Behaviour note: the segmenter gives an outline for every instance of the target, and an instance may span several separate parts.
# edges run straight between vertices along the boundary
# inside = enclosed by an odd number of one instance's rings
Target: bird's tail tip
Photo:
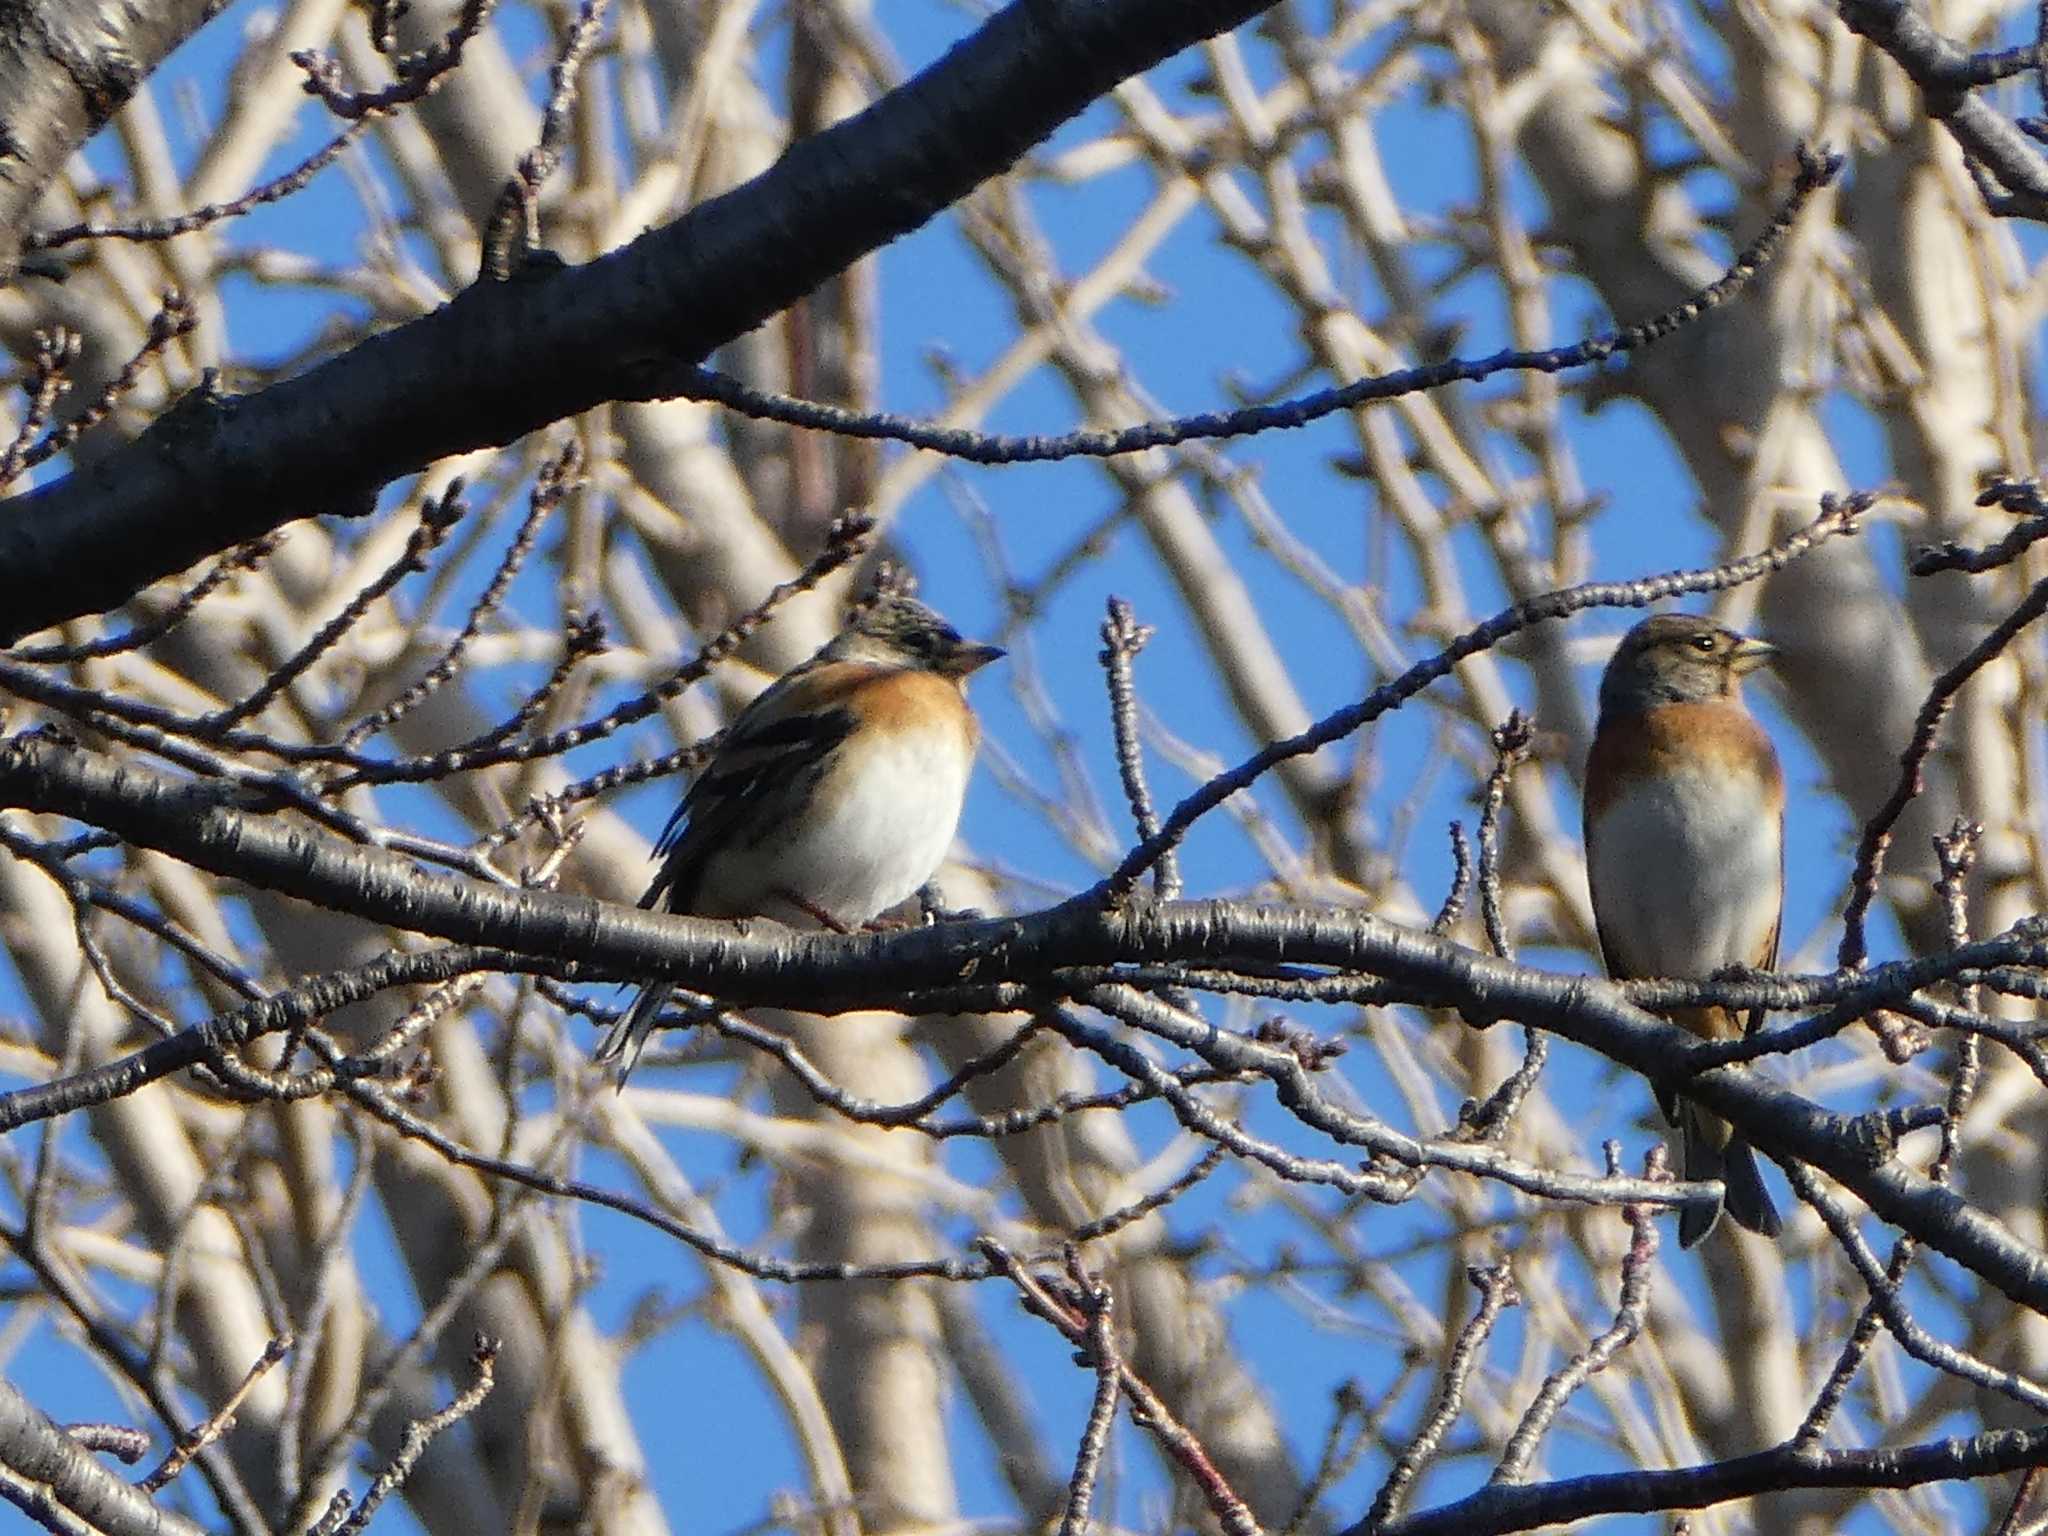
[[[642,1054],[669,996],[669,988],[651,987],[642,991],[627,1011],[615,1022],[592,1054],[593,1063],[613,1068],[616,1089],[621,1090]]]
[[[1690,1181],[1718,1181],[1724,1186],[1721,1201],[1691,1205],[1681,1212],[1678,1231],[1680,1248],[1691,1249],[1713,1230],[1724,1211],[1737,1226],[1774,1240],[1782,1233],[1782,1220],[1763,1179],[1753,1150],[1745,1141],[1731,1135],[1722,1146],[1715,1146],[1705,1129],[1689,1119],[1686,1123],[1684,1161],[1685,1177]]]
[[[1711,1206],[1695,1204],[1684,1207],[1680,1213],[1678,1232],[1679,1247],[1683,1250],[1691,1250],[1707,1237],[1718,1224],[1724,1209],[1724,1201],[1715,1201]]]
[[[1782,1219],[1763,1180],[1754,1152],[1746,1142],[1732,1138],[1725,1153],[1724,1198],[1728,1214],[1738,1225],[1767,1238],[1777,1239],[1782,1231]]]

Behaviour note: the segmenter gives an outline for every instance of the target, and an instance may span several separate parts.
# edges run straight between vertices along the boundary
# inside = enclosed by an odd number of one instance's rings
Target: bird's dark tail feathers
[[[600,1063],[617,1062],[617,1086],[621,1088],[642,1054],[657,1022],[671,995],[671,987],[657,984],[644,988],[628,1010],[613,1026],[594,1054],[594,1060]]]
[[[1771,1239],[1780,1235],[1782,1220],[1763,1181],[1753,1149],[1724,1122],[1685,1100],[1680,1100],[1678,1126],[1683,1147],[1682,1164],[1687,1181],[1720,1181],[1724,1187],[1723,1203],[1711,1207],[1691,1206],[1680,1212],[1679,1245],[1686,1250],[1695,1246],[1715,1227],[1723,1208],[1738,1225]]]

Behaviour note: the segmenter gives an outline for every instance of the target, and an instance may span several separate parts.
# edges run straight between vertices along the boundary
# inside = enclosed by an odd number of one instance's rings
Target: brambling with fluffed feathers
[[[763,692],[740,713],[669,823],[655,849],[664,862],[640,905],[708,918],[770,917],[795,926],[854,931],[918,892],[934,876],[953,842],[980,733],[963,691],[968,676],[1006,653],[998,647],[968,641],[929,607],[903,596],[883,596],[856,612],[838,636]],[[657,983],[644,989],[596,1052],[598,1061],[619,1060],[622,1083],[643,1050],[672,989]]]
[[[1783,777],[1771,740],[1743,703],[1741,678],[1773,659],[1775,648],[1700,617],[1665,613],[1645,620],[1623,637],[1601,680],[1598,723],[1584,782],[1584,833],[1593,906],[1605,967],[1612,978],[1705,978],[1732,966],[1769,969],[1777,962],[1783,894]],[[1727,1213],[1742,1227],[1775,1238],[1781,1224],[1751,1148],[1722,1120],[1681,1096],[1660,1090],[1661,1108],[1677,1130],[1685,1179],[1722,1182]],[[1672,1020],[1705,1039],[1731,1038],[1743,1031],[1732,1009],[1711,1007],[1679,1011]],[[1723,1207],[1693,1207],[1680,1214],[1679,1244],[1690,1249],[1714,1227]]]

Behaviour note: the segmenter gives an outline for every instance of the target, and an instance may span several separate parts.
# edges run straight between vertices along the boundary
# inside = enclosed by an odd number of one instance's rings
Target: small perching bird
[[[855,930],[919,891],[941,866],[956,833],[980,731],[963,689],[969,675],[1005,654],[999,647],[969,642],[928,606],[906,597],[885,594],[855,612],[841,633],[763,692],[740,713],[670,821],[655,849],[663,863],[641,906],[712,918],[772,917],[795,926]],[[646,1044],[672,989],[658,982],[644,989],[596,1052],[598,1061],[619,1060],[622,1083]]]
[[[1606,969],[1615,978],[1706,978],[1731,966],[1769,969],[1777,962],[1783,894],[1783,778],[1773,744],[1742,701],[1740,678],[1772,660],[1776,649],[1702,617],[1664,613],[1644,620],[1623,637],[1601,680],[1599,719],[1584,782],[1584,829],[1594,913]],[[1774,1238],[1782,1225],[1751,1148],[1723,1121],[1682,1096],[1660,1100],[1679,1135],[1684,1178],[1723,1182],[1725,1210],[1739,1225]],[[1673,1021],[1703,1038],[1731,1038],[1743,1031],[1732,1009],[1712,1007],[1677,1011]],[[1680,1215],[1680,1246],[1690,1248],[1713,1229],[1721,1209],[1694,1206]]]

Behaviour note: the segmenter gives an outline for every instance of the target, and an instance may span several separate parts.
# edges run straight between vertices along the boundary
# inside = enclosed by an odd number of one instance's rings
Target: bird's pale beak
[[[963,643],[953,649],[945,664],[944,670],[955,677],[965,677],[1006,655],[1005,649],[994,645],[975,643]]]
[[[1780,653],[1778,648],[1762,640],[1745,638],[1729,652],[1729,662],[1734,673],[1739,676],[1745,675],[1773,662]]]

